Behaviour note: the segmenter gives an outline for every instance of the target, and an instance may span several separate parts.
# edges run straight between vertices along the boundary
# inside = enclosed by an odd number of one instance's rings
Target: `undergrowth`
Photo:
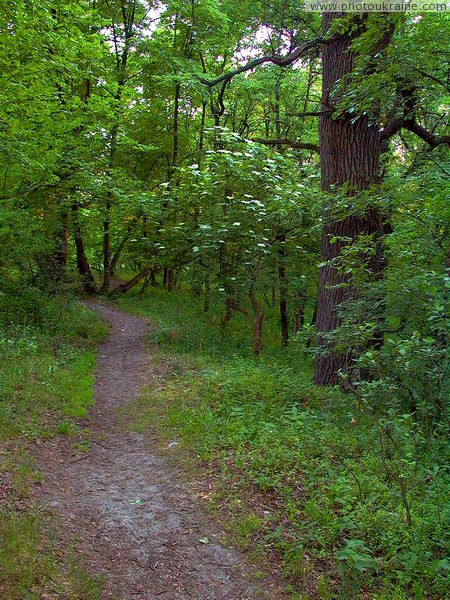
[[[336,388],[315,388],[311,383],[311,365],[298,343],[285,352],[277,348],[275,316],[266,331],[266,348],[257,360],[248,352],[249,334],[238,315],[223,334],[217,326],[219,315],[205,316],[186,292],[169,293],[153,288],[145,298],[128,297],[120,305],[158,321],[151,340],[164,355],[184,357],[185,372],[175,372],[167,387],[151,389],[139,406],[139,427],[156,426],[167,439],[177,438],[183,447],[192,451],[203,464],[212,466],[215,503],[225,509],[236,540],[246,549],[254,548],[256,555],[277,556],[283,572],[290,583],[294,598],[444,599],[450,597],[449,524],[450,519],[448,462],[450,458],[446,437],[427,437],[415,423],[411,414],[378,413],[365,405],[363,399],[340,393]]]
[[[28,488],[31,482],[40,482],[40,474],[36,471],[28,449],[28,443],[59,434],[72,435],[76,430],[76,418],[84,416],[91,403],[95,345],[106,335],[106,326],[95,313],[67,298],[48,298],[28,291],[14,298],[4,296],[0,297],[1,315],[0,328],[0,597],[6,600],[31,600],[52,597],[92,600],[100,597],[100,583],[85,574],[77,565],[75,559],[67,559],[67,551],[58,551],[48,523],[28,498]]]

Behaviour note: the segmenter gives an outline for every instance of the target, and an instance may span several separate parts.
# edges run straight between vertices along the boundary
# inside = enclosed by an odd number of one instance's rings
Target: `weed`
[[[424,437],[405,415],[390,414],[387,421],[378,420],[350,395],[342,395],[334,388],[317,388],[310,384],[310,366],[298,346],[284,352],[277,351],[274,343],[268,343],[257,361],[249,354],[244,323],[232,321],[230,329],[221,334],[213,319],[208,321],[186,293],[169,294],[154,289],[140,301],[132,297],[121,302],[124,307],[158,319],[160,324],[153,337],[161,354],[184,357],[187,368],[176,371],[165,387],[153,388],[141,402],[136,417],[143,431],[149,424],[160,429],[168,440],[175,437],[200,460],[215,465],[214,490],[230,517],[231,528],[241,545],[277,551],[284,574],[290,579],[298,597],[307,597],[312,585],[320,598],[357,598],[363,592],[373,598],[391,598],[394,589],[398,599],[413,597],[444,598],[449,586],[450,565],[446,557],[450,541],[447,534],[450,515],[449,496],[450,478],[445,466],[450,458],[445,440]],[[267,336],[272,332],[269,314]]]
[[[5,307],[2,317],[14,318],[13,322],[0,323],[0,351],[1,355],[0,382],[0,479],[7,482],[0,515],[0,597],[10,600],[38,600],[44,597],[63,597],[72,600],[96,600],[100,598],[100,582],[87,576],[74,561],[62,560],[54,554],[48,525],[42,515],[28,503],[27,496],[30,482],[42,483],[42,475],[37,471],[26,449],[29,441],[61,434],[72,435],[77,431],[76,417],[84,416],[87,408],[92,402],[92,388],[95,345],[108,331],[97,315],[70,301],[35,297],[34,311],[28,312],[18,306],[31,308],[27,298],[18,297],[15,304]]]

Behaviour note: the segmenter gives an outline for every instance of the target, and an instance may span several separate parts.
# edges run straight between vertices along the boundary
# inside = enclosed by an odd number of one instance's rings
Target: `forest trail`
[[[260,593],[248,578],[239,553],[220,544],[221,530],[189,491],[180,473],[150,436],[127,431],[117,413],[139,397],[143,385],[160,376],[152,365],[152,355],[145,352],[144,343],[147,325],[143,318],[123,313],[109,304],[97,302],[90,304],[111,324],[109,338],[99,347],[94,388],[95,404],[82,426],[89,431],[90,446],[84,452],[75,446],[73,438],[61,437],[43,442],[37,449],[37,466],[44,476],[43,484],[35,488],[36,495],[47,511],[59,518],[58,533],[64,542],[73,544],[89,574],[105,577],[102,599],[128,600],[193,599],[198,600],[276,598],[275,591]]]

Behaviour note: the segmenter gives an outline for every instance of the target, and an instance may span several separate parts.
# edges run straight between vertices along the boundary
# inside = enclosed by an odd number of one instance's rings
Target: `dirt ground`
[[[43,484],[36,486],[35,495],[49,513],[56,516],[62,541],[72,544],[90,574],[103,576],[105,583],[102,599],[130,600],[177,599],[215,600],[220,599],[238,600],[279,597],[274,588],[266,581],[252,582],[252,569],[238,552],[221,544],[222,534],[219,524],[200,506],[184,480],[181,472],[167,456],[171,449],[161,450],[151,436],[127,431],[117,413],[140,396],[141,387],[159,375],[152,366],[152,355],[144,351],[144,339],[148,326],[143,318],[123,313],[109,304],[91,303],[111,325],[110,335],[99,348],[94,389],[95,404],[83,425],[91,442],[86,452],[76,446],[73,439],[61,437],[43,442],[37,450],[37,466],[44,476]]]

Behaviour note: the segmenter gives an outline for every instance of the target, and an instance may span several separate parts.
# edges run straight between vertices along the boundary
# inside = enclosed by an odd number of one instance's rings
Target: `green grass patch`
[[[297,598],[360,598],[362,594],[373,599],[447,598],[450,587],[450,560],[449,452],[447,440],[438,437],[427,438],[409,415],[377,413],[333,388],[318,388],[311,385],[310,365],[300,347],[280,353],[269,326],[264,354],[255,360],[247,350],[247,331],[239,323],[222,334],[213,320],[208,321],[187,294],[168,294],[157,290],[141,301],[129,297],[121,305],[159,321],[151,339],[165,356],[182,356],[187,369],[177,368],[165,387],[150,389],[139,405],[138,428],[157,427],[165,439],[176,439],[213,472],[212,482],[216,504],[225,510],[236,541],[244,548],[259,548],[258,552],[276,554]]]
[[[88,576],[77,564],[67,549],[57,548],[48,523],[27,500],[28,484],[41,480],[26,446],[31,440],[58,435],[73,435],[78,429],[76,420],[84,416],[93,399],[92,387],[96,344],[107,334],[107,327],[95,313],[69,299],[33,298],[1,299],[5,308],[0,328],[0,597],[10,600],[37,600],[46,597],[62,597],[70,599],[96,600],[102,596],[100,582]],[[28,313],[25,309],[29,304],[35,308]]]
[[[71,557],[62,562],[59,556],[61,552],[52,535],[47,535],[45,545],[42,540],[42,515],[32,508],[24,512],[12,512],[3,508],[0,512],[0,596],[6,600],[40,600],[44,598],[67,598],[67,600],[99,600],[101,596],[101,580],[91,577],[81,569]]]

